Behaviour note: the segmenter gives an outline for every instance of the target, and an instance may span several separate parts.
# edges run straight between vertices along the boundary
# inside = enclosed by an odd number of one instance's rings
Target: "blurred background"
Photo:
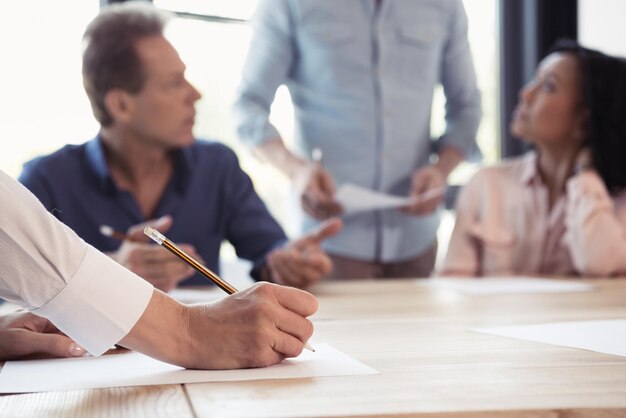
[[[107,0],[5,1],[0,4],[0,49],[2,56],[0,106],[0,168],[15,178],[19,175],[23,162],[38,155],[51,152],[67,143],[81,143],[96,135],[98,126],[93,117],[81,83],[81,37],[86,25]],[[517,91],[531,76],[535,66],[555,39],[562,37],[576,38],[585,45],[620,55],[626,55],[625,30],[621,17],[626,15],[626,2],[617,0],[464,0],[469,22],[469,36],[483,102],[484,115],[477,139],[484,157],[479,164],[464,164],[453,173],[452,182],[461,186],[480,165],[489,164],[524,151],[524,145],[509,136],[507,130],[509,117],[516,101]],[[167,35],[177,48],[188,67],[188,78],[204,95],[199,103],[195,133],[198,137],[221,141],[235,150],[245,171],[251,176],[259,193],[275,216],[293,237],[297,215],[290,196],[292,192],[287,181],[275,169],[256,160],[237,140],[232,119],[231,109],[250,35],[248,21],[256,6],[257,0],[153,0],[155,6],[177,13]],[[273,121],[288,142],[292,136],[292,109],[286,88],[280,87],[272,112]],[[438,91],[433,105],[432,132],[436,137],[443,129],[443,94]],[[446,249],[454,214],[447,209],[440,230],[440,248]],[[227,244],[222,251],[225,258],[234,257]]]

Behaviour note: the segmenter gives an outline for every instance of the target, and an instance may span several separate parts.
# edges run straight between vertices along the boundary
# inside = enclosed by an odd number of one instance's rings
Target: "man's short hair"
[[[129,2],[113,4],[102,9],[98,16],[89,24],[83,36],[84,49],[82,70],[84,87],[91,103],[94,116],[102,126],[109,126],[113,121],[104,104],[104,98],[109,89],[119,88],[135,94],[141,90],[145,81],[145,75],[135,45],[141,39],[154,36],[163,36],[165,26],[171,16],[153,7],[150,3],[142,1]]]

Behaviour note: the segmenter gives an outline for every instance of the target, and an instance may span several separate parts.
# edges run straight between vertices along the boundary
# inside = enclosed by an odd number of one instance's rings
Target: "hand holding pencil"
[[[179,258],[185,264],[190,266],[223,290],[229,295],[245,293],[239,291],[212,271],[203,265],[157,230],[149,226],[144,229],[144,234]],[[306,342],[312,333],[312,324],[304,318],[314,313],[317,309],[317,303],[306,306],[302,306],[298,303],[287,298],[282,301],[277,296],[276,300],[282,308],[288,310],[301,316],[302,329],[295,329],[292,331],[287,331],[286,327],[277,327],[276,331],[298,338],[304,344],[303,347],[312,351],[316,351]],[[270,288],[278,295],[284,292],[291,292],[295,298],[296,295],[310,297],[307,293],[300,290],[279,286]],[[270,342],[274,350],[284,354],[295,351],[299,353],[297,347],[283,348],[277,347],[278,343]],[[256,321],[251,321],[252,328],[256,327]],[[254,293],[255,289],[249,292]],[[275,286],[266,283],[266,285]],[[274,326],[278,325],[274,322]]]
[[[135,225],[129,228],[127,232],[123,233],[114,229],[107,225],[102,225],[100,229],[101,233],[114,239],[121,240],[122,244],[117,251],[108,254],[116,261],[154,285],[158,289],[166,292],[175,288],[178,283],[194,274],[194,270],[190,266],[180,263],[178,259],[168,252],[150,242],[149,238],[144,235],[143,231],[145,227],[150,226],[166,231],[172,226],[173,220],[169,215]],[[191,244],[179,244],[185,251],[197,258],[201,259]]]
[[[295,186],[298,191],[302,208],[308,215],[318,220],[325,220],[341,214],[343,210],[340,204],[336,201],[335,196],[336,190],[333,177],[330,172],[326,170],[324,166],[322,152],[320,148],[314,148],[312,155],[312,163],[302,167],[295,180]]]

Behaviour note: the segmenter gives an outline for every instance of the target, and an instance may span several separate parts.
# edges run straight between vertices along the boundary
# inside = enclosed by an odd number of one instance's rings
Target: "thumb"
[[[86,350],[82,347],[66,336],[61,334],[46,334],[24,330],[15,334],[15,356],[23,356],[36,353],[40,353],[55,357],[81,357],[86,354]]]
[[[128,229],[127,234],[130,239],[134,241],[141,242],[148,242],[149,238],[144,234],[144,229],[147,227],[151,227],[163,233],[170,229],[173,224],[173,218],[169,215],[165,215],[157,219],[152,219],[142,223],[132,226]]]

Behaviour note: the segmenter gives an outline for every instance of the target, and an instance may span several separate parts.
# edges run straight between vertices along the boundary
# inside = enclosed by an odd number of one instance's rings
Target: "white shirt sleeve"
[[[34,195],[12,178],[0,170],[0,296],[8,301],[22,305],[47,318],[66,334],[94,355],[100,355],[126,335],[141,317],[151,299],[153,286],[83,241],[73,231],[47,212]]]

